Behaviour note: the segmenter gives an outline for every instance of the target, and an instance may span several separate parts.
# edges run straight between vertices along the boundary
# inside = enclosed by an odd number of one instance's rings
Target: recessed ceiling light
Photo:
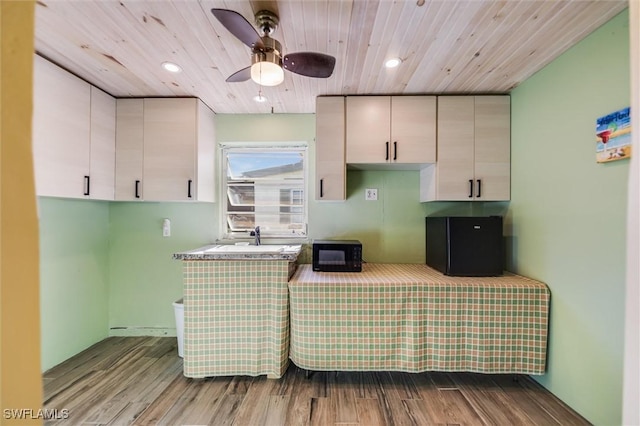
[[[163,68],[167,71],[174,73],[178,73],[182,71],[182,68],[178,65],[174,63],[170,62],[163,62],[162,65]]]
[[[267,98],[262,95],[263,94],[259,94],[254,97],[253,98],[254,101],[259,103],[263,103],[267,101]]]
[[[400,58],[394,58],[387,60],[385,63],[385,67],[388,68],[394,68],[398,66],[399,66],[402,61]]]

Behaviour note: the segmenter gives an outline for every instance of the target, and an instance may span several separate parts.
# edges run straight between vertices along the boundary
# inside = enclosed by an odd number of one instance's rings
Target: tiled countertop
[[[295,262],[301,250],[301,245],[264,245],[258,246],[236,245],[210,245],[192,250],[173,254],[173,259],[186,261],[205,260],[283,260]]]

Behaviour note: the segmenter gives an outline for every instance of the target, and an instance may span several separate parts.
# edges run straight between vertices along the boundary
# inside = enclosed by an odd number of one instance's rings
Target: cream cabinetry
[[[119,99],[117,103],[116,162],[116,200],[173,201],[214,201],[215,133],[213,112],[197,98],[149,98],[147,99]]]
[[[341,201],[346,199],[346,176],[345,153],[345,97],[336,96],[334,97],[317,97],[316,102],[316,159],[315,200]]]
[[[142,200],[143,156],[144,128],[144,99],[117,99],[116,138],[116,165],[115,188],[115,199],[124,201],[129,200]]]
[[[510,200],[510,172],[511,168],[510,139],[510,96],[475,96],[475,117],[474,178],[480,186],[474,193],[475,198],[486,201],[503,201]]]
[[[438,96],[437,163],[421,169],[421,201],[445,200],[450,201],[501,201],[510,199],[510,96]]]
[[[115,99],[36,54],[34,63],[33,147],[37,195],[72,198],[86,198],[112,200],[114,195],[114,182],[113,178],[115,139]]]
[[[436,96],[347,96],[346,101],[346,163],[353,165],[396,164],[401,165],[431,163],[435,162],[436,152]]]
[[[92,86],[91,93],[90,136],[90,168],[89,195],[91,199],[114,200],[115,164],[115,142],[116,120],[116,102],[115,98],[97,88]]]

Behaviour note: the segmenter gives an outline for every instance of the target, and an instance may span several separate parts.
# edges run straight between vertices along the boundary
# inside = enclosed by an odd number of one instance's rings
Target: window
[[[289,238],[306,237],[307,227],[306,192],[305,178],[306,174],[306,146],[266,146],[262,144],[258,146],[227,145],[223,147],[224,191],[227,199],[223,203],[223,226],[225,238],[247,238],[257,225],[263,238]]]

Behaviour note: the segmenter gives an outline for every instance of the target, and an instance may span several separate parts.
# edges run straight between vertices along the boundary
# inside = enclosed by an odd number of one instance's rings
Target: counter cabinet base
[[[509,273],[499,277],[448,277],[425,265],[366,264],[362,274],[314,273],[309,265],[302,265],[289,283],[291,334],[290,357],[294,364],[303,369],[314,371],[398,371],[416,373],[431,371],[497,373],[544,374],[546,366],[547,334],[550,293],[545,284]]]
[[[184,376],[192,378],[239,375],[250,376],[266,375],[271,378],[281,378],[289,365],[289,308],[287,283],[290,271],[290,262],[283,260],[254,260],[248,261],[226,260],[184,260],[183,265],[184,307]]]

